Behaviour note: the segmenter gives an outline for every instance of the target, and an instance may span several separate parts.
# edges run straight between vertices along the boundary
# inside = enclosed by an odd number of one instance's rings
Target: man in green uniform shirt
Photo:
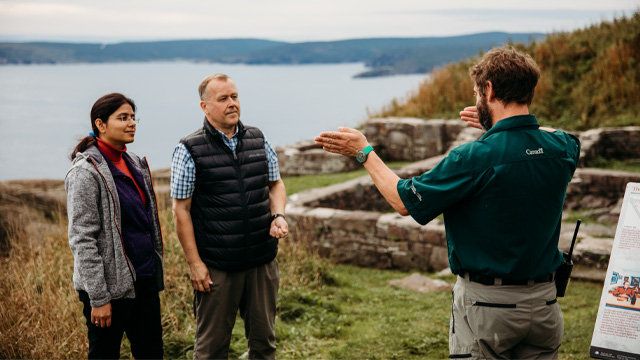
[[[528,112],[540,73],[533,59],[507,46],[490,51],[469,70],[475,85],[476,106],[466,108],[459,115],[471,126],[488,130],[480,139],[455,148],[432,170],[411,179],[401,179],[390,170],[372,150],[363,134],[353,129],[340,128],[338,132],[324,132],[314,139],[327,151],[356,157],[368,171],[377,187],[390,204],[402,215],[410,215],[421,224],[425,224],[443,212],[444,216],[451,271],[459,277],[454,289],[449,344],[451,358],[557,358],[563,331],[562,313],[556,301],[554,273],[563,261],[558,246],[562,212],[566,190],[578,163],[580,145],[577,138],[562,131],[540,127],[535,117]]]

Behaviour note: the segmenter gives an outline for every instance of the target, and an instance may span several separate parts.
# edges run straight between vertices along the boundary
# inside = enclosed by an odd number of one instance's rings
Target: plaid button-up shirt
[[[183,143],[179,143],[175,148],[173,153],[171,169],[171,197],[178,199],[186,199],[192,196],[195,189],[196,171],[195,164],[189,152]],[[265,135],[265,147],[268,164],[268,181],[278,181],[280,177],[277,155]],[[230,139],[220,131],[216,129],[222,136],[223,141],[231,150],[235,155],[238,142],[238,127],[236,127],[236,132]]]

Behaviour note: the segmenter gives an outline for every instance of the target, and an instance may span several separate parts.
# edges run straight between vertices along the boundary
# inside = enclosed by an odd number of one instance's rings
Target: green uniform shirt
[[[577,166],[581,145],[576,137],[562,131],[548,132],[541,129],[534,115],[519,115],[500,120],[478,140],[457,147],[433,169],[419,176],[398,182],[397,187],[400,197],[411,216],[419,223],[424,225],[440,214],[444,213],[450,268],[455,275],[463,271],[480,273],[488,276],[512,279],[531,279],[552,273],[563,262],[558,244],[564,200],[567,186]]]

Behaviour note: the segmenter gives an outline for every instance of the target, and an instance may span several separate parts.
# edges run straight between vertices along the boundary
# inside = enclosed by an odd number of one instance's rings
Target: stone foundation
[[[386,269],[437,271],[448,267],[448,255],[444,225],[438,218],[423,227],[409,217],[403,217],[393,211],[368,176],[324,188],[314,189],[290,196],[287,208],[287,216],[292,234],[301,241],[305,241],[322,256],[332,256],[335,262]],[[376,152],[386,161],[411,161],[422,159],[395,171],[402,179],[421,174],[431,169],[444,157],[448,150],[482,136],[482,131],[468,127],[460,121],[405,119],[371,119],[365,126],[364,133],[375,146]],[[624,194],[626,182],[640,182],[640,174],[599,169],[579,168],[568,187],[565,207],[569,209],[600,209],[607,215]],[[619,129],[597,129],[578,134],[582,143],[581,164],[598,157],[629,159],[640,155],[640,126]],[[576,246],[576,257],[593,263],[594,256],[603,259],[604,248],[610,247],[611,239],[601,238],[592,239],[585,234],[585,243]],[[327,153],[320,155],[312,146],[303,151],[313,151],[305,162],[332,162],[336,155]],[[568,229],[568,240],[561,237],[561,248],[569,246],[573,229]],[[306,166],[294,161],[292,166],[299,172]],[[344,162],[356,163],[353,159],[342,157]],[[322,166],[322,174],[332,171]],[[342,164],[335,167],[343,169],[350,165]],[[317,169],[322,164],[314,164]]]
[[[384,269],[438,271],[448,267],[448,256],[444,226],[441,220],[435,219],[424,227],[409,217],[404,217],[396,213],[378,191],[370,177],[367,175],[356,179],[326,187],[304,191],[289,197],[286,212],[291,234],[296,239],[307,242],[313,249],[323,256],[331,256],[335,262]],[[430,169],[440,161],[443,155],[407,165],[395,172],[405,178],[420,174]]]
[[[404,270],[417,269],[424,271],[440,270],[448,267],[448,258],[444,225],[439,220],[435,220],[425,226],[421,226],[412,219],[396,214],[357,210],[353,211],[325,208],[316,208],[297,206],[287,208],[287,217],[292,236],[300,241],[306,241],[313,250],[324,256],[330,256],[336,262],[383,269],[400,269]]]

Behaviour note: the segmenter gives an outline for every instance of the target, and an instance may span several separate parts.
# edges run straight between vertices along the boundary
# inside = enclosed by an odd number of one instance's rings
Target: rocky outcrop
[[[581,152],[580,167],[588,167],[592,161],[598,158],[624,160],[634,159],[638,160],[640,156],[640,126],[628,126],[630,127],[592,129],[581,133],[579,136],[581,143]]]

